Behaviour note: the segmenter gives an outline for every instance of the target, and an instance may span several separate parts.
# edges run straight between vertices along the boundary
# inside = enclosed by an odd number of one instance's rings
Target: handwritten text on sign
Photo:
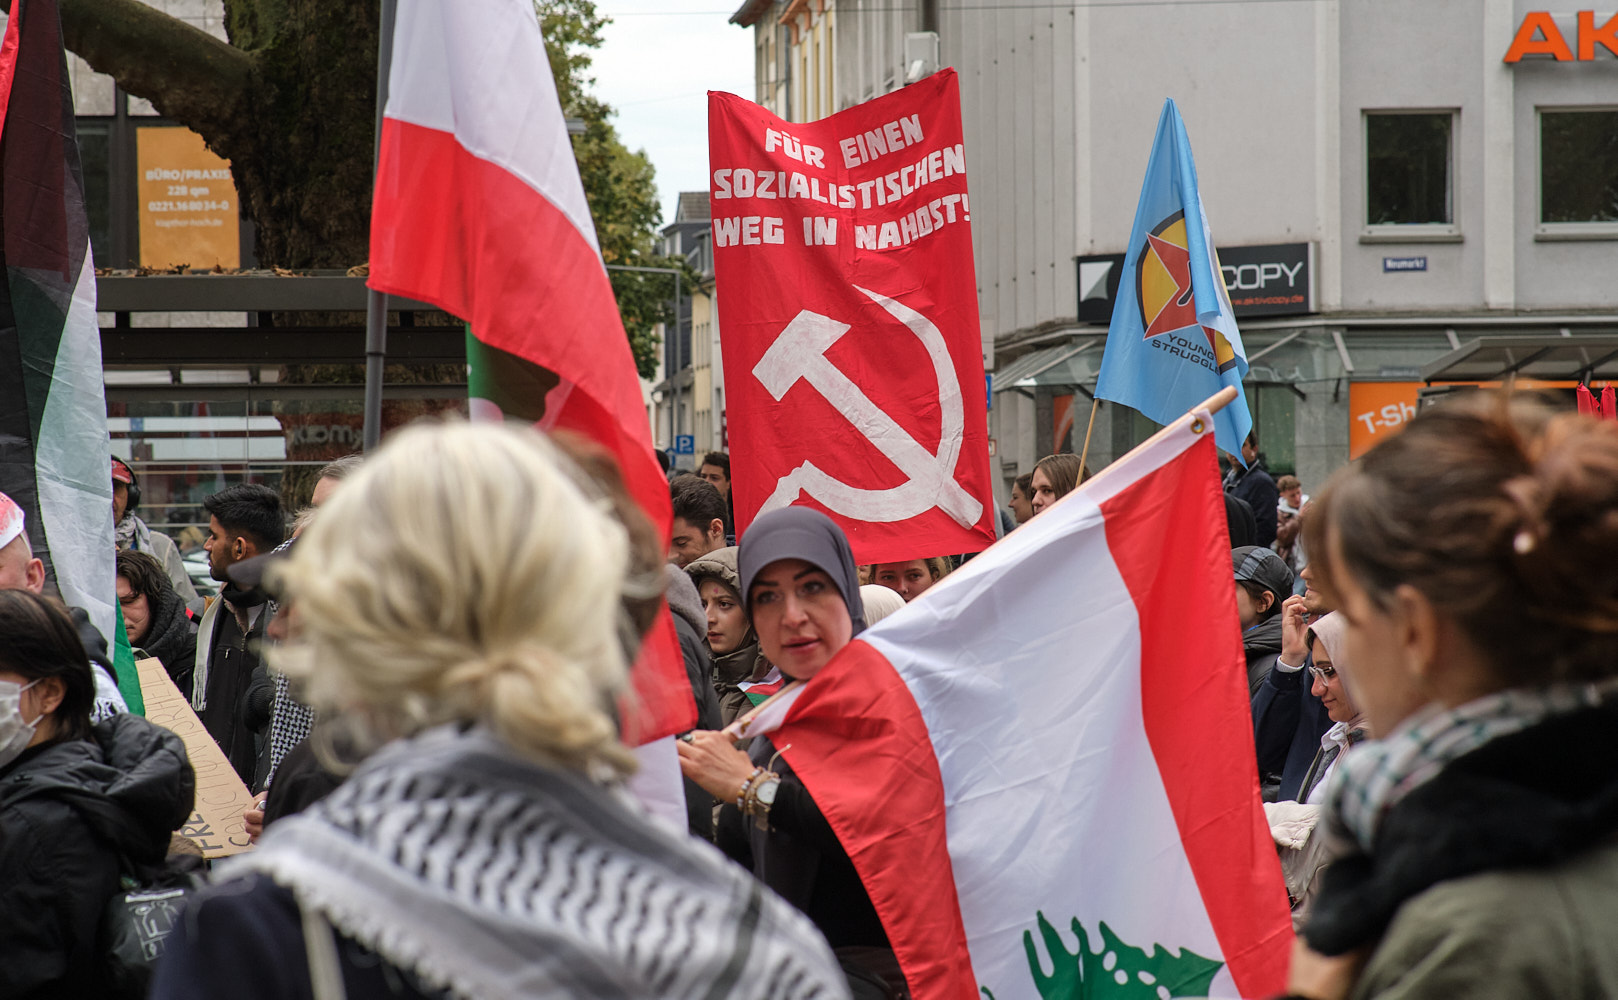
[[[207,859],[221,858],[244,852],[251,847],[242,813],[252,805],[252,798],[242,781],[157,659],[149,658],[136,663],[148,721],[169,729],[182,739],[195,774],[196,786],[194,811],[177,833],[196,842]]]

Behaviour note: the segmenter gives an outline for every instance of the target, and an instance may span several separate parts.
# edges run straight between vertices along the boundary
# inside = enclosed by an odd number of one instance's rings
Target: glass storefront
[[[203,499],[234,483],[258,483],[277,490],[290,517],[307,504],[320,468],[333,459],[362,450],[363,394],[360,386],[221,383],[211,387],[207,381],[235,376],[246,382],[249,372],[183,369],[174,372],[107,372],[108,421],[112,454],[130,462],[141,487],[139,513],[151,529],[167,534],[205,579],[207,559],[201,550],[209,522]],[[468,412],[464,387],[392,386],[383,411],[384,432],[426,415]],[[409,391],[412,398],[391,398],[393,389]],[[258,378],[279,370],[257,369]]]

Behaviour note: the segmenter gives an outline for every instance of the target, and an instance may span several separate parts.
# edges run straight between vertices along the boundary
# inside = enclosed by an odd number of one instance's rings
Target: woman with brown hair
[[[877,564],[873,567],[872,582],[896,592],[906,603],[914,600],[950,572],[950,560],[946,557],[929,558]]]
[[[1074,490],[1085,477],[1080,458],[1070,453],[1060,453],[1046,456],[1037,462],[1030,481],[1032,491],[1031,502],[1032,514],[1037,515],[1047,507]]]
[[[1483,395],[1424,411],[1402,432],[1332,478],[1303,529],[1313,558],[1312,576],[1343,614],[1347,690],[1378,738],[1342,758],[1325,791],[1324,833],[1336,841],[1338,859],[1328,870],[1292,966],[1292,994],[1308,998],[1593,997],[1618,994],[1618,948],[1604,930],[1618,920],[1618,704],[1608,697],[1618,672],[1618,425],[1569,414],[1553,415],[1528,401]]]

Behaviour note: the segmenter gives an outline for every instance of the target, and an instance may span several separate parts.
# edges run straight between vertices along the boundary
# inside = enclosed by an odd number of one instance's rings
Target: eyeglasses
[[[1324,684],[1329,683],[1337,674],[1335,667],[1329,665],[1324,667],[1310,665],[1308,669],[1313,676],[1318,679]]]

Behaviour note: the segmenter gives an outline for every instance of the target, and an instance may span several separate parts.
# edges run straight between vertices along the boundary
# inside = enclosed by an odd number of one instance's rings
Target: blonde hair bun
[[[274,665],[306,684],[306,695],[317,707],[361,714],[389,738],[451,721],[483,724],[520,753],[582,769],[604,764],[622,772],[633,765],[618,737],[612,707],[628,676],[617,628],[628,557],[627,533],[563,455],[537,431],[522,426],[456,421],[415,425],[396,434],[332,495],[277,573],[296,609],[294,636],[271,654]]]

